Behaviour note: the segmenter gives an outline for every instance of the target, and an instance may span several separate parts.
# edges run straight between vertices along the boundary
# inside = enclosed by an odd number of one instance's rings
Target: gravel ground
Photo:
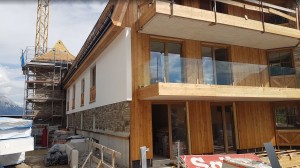
[[[47,166],[44,166],[44,156],[46,155],[47,151],[48,150],[44,149],[42,150],[36,150],[28,152],[26,152],[25,157],[25,162],[21,164],[14,166],[8,168],[44,168]],[[48,168],[68,168],[68,165],[60,165],[58,166],[51,166]]]

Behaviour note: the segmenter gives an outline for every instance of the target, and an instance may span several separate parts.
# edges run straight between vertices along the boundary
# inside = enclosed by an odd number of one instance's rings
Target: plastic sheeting
[[[30,127],[28,128],[17,128],[4,130],[0,130],[0,140],[8,139],[12,139],[19,138],[27,137],[31,136],[31,129]]]
[[[4,130],[20,128],[27,128],[32,127],[32,120],[19,119],[4,117],[0,117],[0,130]]]
[[[25,152],[20,152],[22,153],[18,153],[6,155],[2,155],[2,157],[0,154],[0,167],[3,166],[13,165],[21,163],[25,161]]]

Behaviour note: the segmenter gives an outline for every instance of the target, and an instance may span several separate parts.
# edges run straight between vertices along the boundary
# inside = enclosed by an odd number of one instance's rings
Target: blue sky
[[[0,31],[0,95],[5,95],[21,106],[23,106],[24,92],[24,77],[21,70],[20,61],[21,50],[24,49],[28,46],[34,46],[35,36],[35,26],[36,18],[37,0],[32,1],[0,1],[0,18],[1,22]],[[50,0],[50,11],[48,47],[52,47],[58,40],[62,40],[69,51],[76,56],[103,10],[108,0],[87,0],[83,1],[75,0]]]

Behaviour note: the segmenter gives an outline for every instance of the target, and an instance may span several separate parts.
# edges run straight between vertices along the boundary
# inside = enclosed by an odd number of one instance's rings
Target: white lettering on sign
[[[200,157],[192,157],[191,159],[191,163],[200,168],[209,168],[209,165],[208,165],[204,163],[203,164],[204,160]]]
[[[211,161],[210,163],[210,167],[213,168],[221,168],[222,166],[222,162],[218,161]]]

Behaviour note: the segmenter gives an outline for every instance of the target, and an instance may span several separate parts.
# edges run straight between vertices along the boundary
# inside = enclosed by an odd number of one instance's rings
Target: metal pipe
[[[261,18],[263,29],[262,33],[265,33],[265,28],[264,17],[263,4],[262,0],[260,0],[261,14]]]

